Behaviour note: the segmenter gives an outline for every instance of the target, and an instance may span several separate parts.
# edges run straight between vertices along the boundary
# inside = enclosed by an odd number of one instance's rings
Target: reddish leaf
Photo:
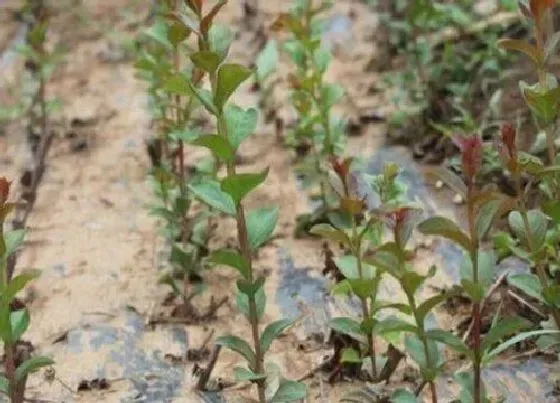
[[[0,177],[0,204],[4,204],[8,199],[10,188],[11,182],[10,182],[4,177]]]
[[[518,51],[526,55],[538,66],[542,65],[543,57],[542,52],[535,46],[528,43],[520,40],[510,39],[503,39],[498,42],[498,46],[502,47],[504,49],[509,50],[513,50]]]

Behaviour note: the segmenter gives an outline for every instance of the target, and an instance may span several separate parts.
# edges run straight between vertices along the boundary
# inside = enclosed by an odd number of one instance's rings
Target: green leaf
[[[478,254],[478,281],[483,294],[485,294],[487,289],[490,287],[494,280],[494,276],[496,263],[496,257],[493,249],[487,250],[480,250]],[[470,258],[465,254],[460,266],[460,279],[470,281],[474,278],[473,273],[472,262]]]
[[[560,93],[560,88],[546,89],[537,88],[525,85],[521,81],[520,86],[526,102],[529,107],[536,116],[542,119],[547,123],[553,122],[556,118],[558,114],[558,104]]]
[[[222,64],[218,71],[217,86],[214,101],[216,108],[221,111],[227,101],[236,89],[251,75],[251,71],[243,66],[238,64]]]
[[[452,221],[444,217],[432,217],[434,218],[429,218],[421,222],[418,226],[419,231],[426,235],[436,235],[448,239],[453,242],[462,247],[466,250],[469,251],[471,247],[471,242],[467,235]]]
[[[508,283],[513,286],[519,289],[529,296],[530,296],[544,302],[543,296],[541,290],[542,290],[542,286],[539,279],[536,275],[530,274],[521,274],[517,275],[512,275],[508,277]]]
[[[236,381],[240,382],[249,381],[254,381],[264,379],[266,378],[266,374],[257,374],[250,370],[245,368],[240,367],[236,367],[235,369],[234,367],[234,374]]]
[[[236,151],[240,144],[256,130],[258,119],[258,113],[256,109],[251,108],[246,110],[234,105],[227,105],[224,110],[224,116],[229,142],[235,151]]]
[[[314,64],[316,67],[318,72],[323,73],[327,70],[329,64],[331,59],[331,52],[324,48],[320,48],[314,52],[313,56],[313,60]]]
[[[336,84],[327,84],[322,88],[321,95],[321,108],[325,110],[329,109],[333,106],[343,97],[344,93],[344,89],[340,85]]]
[[[222,336],[216,339],[215,344],[228,348],[236,352],[244,357],[248,362],[250,367],[254,367],[255,363],[255,355],[253,351],[247,342],[240,338],[236,336],[232,335]]]
[[[392,394],[391,399],[391,403],[417,403],[418,401],[414,393],[408,390],[404,389],[398,389]]]
[[[462,179],[457,175],[448,169],[443,167],[439,167],[428,170],[428,174],[434,176],[439,179],[448,186],[455,192],[459,194],[464,198],[466,198],[467,190],[466,186]]]
[[[244,278],[249,279],[251,270],[249,262],[242,256],[236,251],[232,250],[224,250],[226,249],[212,252],[209,259],[212,263],[222,265],[226,265],[235,268]]]
[[[306,386],[302,383],[294,381],[288,380],[282,380],[276,393],[270,402],[272,403],[291,402],[307,398],[307,393]]]
[[[193,194],[202,201],[212,207],[220,211],[233,216],[236,214],[236,207],[234,202],[230,195],[220,189],[220,185],[218,182],[210,181],[205,181],[204,183],[194,184],[189,184],[188,187]]]
[[[488,362],[492,359],[506,350],[512,346],[529,338],[538,336],[549,335],[560,335],[560,331],[556,330],[537,330],[535,331],[523,332],[507,340],[485,354],[483,360],[484,362]]]
[[[260,208],[249,212],[246,217],[247,229],[250,249],[254,251],[268,241],[273,233],[278,217],[279,211],[277,207],[270,208]]]
[[[352,287],[349,282],[349,281],[345,279],[337,283],[332,285],[331,292],[333,296],[342,295],[347,296],[352,293]]]
[[[246,195],[262,183],[263,183],[267,176],[269,171],[268,168],[260,173],[254,174],[239,174],[229,175],[221,181],[221,189],[230,195],[236,204],[239,204]]]
[[[172,46],[168,39],[167,32],[167,26],[165,22],[161,20],[157,20],[148,30],[145,31],[145,35],[146,35],[168,49],[172,49]]]
[[[525,319],[518,317],[513,316],[504,318],[494,326],[490,330],[483,340],[481,346],[482,351],[486,351],[490,349],[493,345],[501,340],[505,337],[509,336],[531,325],[531,323]]]
[[[221,24],[212,24],[208,36],[208,41],[210,45],[210,50],[220,55],[222,61],[226,58],[229,51],[230,46],[234,37],[234,35],[229,26]]]
[[[483,285],[479,282],[475,283],[470,278],[464,278],[461,280],[461,284],[467,294],[468,294],[474,303],[482,301],[484,294],[484,289]]]
[[[519,40],[513,39],[503,39],[497,42],[499,46],[504,49],[509,50],[514,50],[522,53],[529,57],[537,67],[541,66],[543,58],[542,52],[535,46],[527,42]]]
[[[23,243],[25,234],[25,230],[21,229],[22,230],[16,230],[8,231],[4,233],[5,251],[6,256],[12,255]]]
[[[544,299],[547,305],[553,308],[553,309],[557,309],[560,305],[560,285],[554,284],[547,286],[543,288],[542,293]]]
[[[417,332],[417,327],[407,322],[400,319],[392,317],[385,319],[381,320],[374,326],[374,333],[382,335],[387,333],[400,332]]]
[[[363,335],[363,331],[362,331],[360,323],[351,318],[343,317],[337,317],[330,320],[329,325],[332,329],[336,331],[350,336],[356,338]]]
[[[359,354],[359,352],[352,348],[345,348],[342,350],[342,354],[340,360],[341,363],[362,363],[362,360]]]
[[[288,319],[282,319],[269,324],[268,324],[264,330],[260,338],[260,342],[261,350],[263,354],[267,352],[271,345],[273,340],[277,338],[281,333],[293,324],[293,321]]]
[[[401,276],[400,281],[403,288],[406,294],[410,295],[414,295],[418,290],[422,284],[423,284],[427,277],[412,271],[405,271]]]
[[[449,332],[439,329],[435,329],[426,332],[426,336],[430,339],[444,344],[448,346],[458,353],[463,354],[469,357],[473,358],[473,351],[459,338],[453,334]]]
[[[217,53],[210,51],[199,51],[191,55],[191,59],[194,65],[198,68],[210,74],[212,74],[216,71],[219,66],[221,62],[221,57]]]
[[[9,394],[9,382],[7,378],[3,375],[0,375],[0,392],[1,392],[7,395]]]
[[[446,293],[441,293],[437,295],[431,297],[422,302],[417,308],[418,319],[423,323],[427,315],[438,305],[442,303],[449,298],[452,294],[448,292]]]
[[[242,292],[238,290],[236,294],[236,303],[238,308],[245,316],[249,320],[250,316],[249,305],[249,299],[247,295]],[[266,304],[266,295],[264,291],[264,287],[262,287],[255,293],[255,300],[257,308],[257,315],[259,319],[263,316],[265,310]]]
[[[336,229],[331,225],[326,223],[322,223],[316,225],[311,228],[309,232],[314,235],[316,235],[329,240],[342,243],[347,246],[350,244],[350,240],[348,236],[344,231]]]
[[[234,153],[233,149],[229,143],[222,135],[203,135],[196,138],[191,144],[196,146],[200,146],[205,147],[211,150],[214,155],[223,161],[229,161],[233,157]]]
[[[257,57],[256,62],[256,72],[257,80],[262,83],[267,77],[275,71],[278,63],[278,55],[277,42],[272,39],[268,41],[265,47]]]
[[[542,207],[542,211],[546,214],[553,220],[556,225],[560,224],[560,201],[555,200],[557,201],[551,201],[544,203]]]
[[[43,367],[48,366],[54,364],[53,360],[47,357],[41,356],[37,356],[29,359],[25,361],[16,368],[15,374],[15,378],[17,382],[21,382],[28,374],[35,372]]]
[[[181,23],[175,22],[169,26],[167,34],[168,39],[171,44],[176,47],[188,37],[189,31],[186,26]]]
[[[534,175],[538,175],[544,169],[544,165],[542,161],[538,157],[525,152],[519,151],[518,162],[523,169],[527,172]]]
[[[6,288],[4,295],[5,300],[10,301],[15,297],[17,293],[21,291],[29,282],[38,278],[41,274],[40,270],[32,269],[23,272],[12,279]]]
[[[190,82],[186,77],[181,74],[176,74],[171,77],[164,82],[162,89],[166,92],[190,97],[194,95],[192,88],[192,84]]]
[[[16,341],[20,340],[22,335],[27,329],[29,325],[30,318],[27,309],[20,309],[22,310],[15,311],[10,313],[10,318],[12,337],[12,341]]]
[[[348,279],[348,281],[351,286],[353,293],[361,299],[365,299],[368,298],[374,294],[378,287],[379,282],[380,278],[372,278],[368,279]]]
[[[502,204],[502,200],[491,200],[483,205],[480,209],[477,215],[475,225],[477,235],[479,240],[482,240],[487,234],[490,229],[493,222]]]
[[[345,255],[334,259],[336,265],[339,269],[346,279],[351,280],[370,280],[375,277],[376,271],[374,267],[366,263],[362,263],[362,272],[360,276],[358,265],[358,261],[356,257],[351,255]]]
[[[238,279],[236,283],[238,290],[242,293],[246,295],[250,298],[254,296],[261,289],[262,289],[265,281],[264,277],[260,277],[252,283],[250,281],[243,279]]]
[[[508,215],[509,226],[516,236],[518,238],[526,245],[528,245],[528,239],[531,238],[533,248],[536,249],[532,252],[537,252],[543,247],[546,240],[546,233],[548,225],[546,215],[539,210],[532,210],[527,213],[528,224],[530,233],[528,235],[521,213],[517,211],[513,211]]]

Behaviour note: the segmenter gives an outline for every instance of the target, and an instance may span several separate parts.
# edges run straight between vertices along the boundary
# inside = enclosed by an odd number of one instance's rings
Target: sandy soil
[[[51,2],[53,13],[51,41],[67,46],[64,62],[49,85],[49,93],[63,101],[63,110],[55,115],[51,123],[57,135],[49,156],[47,172],[39,191],[39,197],[29,221],[26,245],[19,258],[18,269],[40,268],[43,274],[29,292],[32,323],[27,336],[40,352],[54,356],[57,381],[49,382],[39,374],[30,381],[29,396],[55,401],[104,402],[133,401],[139,384],[160,377],[173,380],[177,393],[174,399],[157,397],[147,401],[193,402],[202,399],[193,391],[192,362],[177,368],[163,364],[165,354],[184,355],[185,349],[199,346],[212,330],[218,335],[226,331],[249,337],[248,328],[234,306],[227,304],[219,310],[217,321],[199,326],[158,326],[153,331],[144,327],[144,318],[159,311],[168,289],[157,284],[164,246],[157,232],[157,223],[147,216],[146,205],[152,196],[145,180],[149,165],[143,142],[151,132],[144,85],[136,80],[131,60],[120,59],[118,52],[124,42],[135,35],[136,29],[148,11],[147,2],[120,0],[84,0],[82,6],[69,7],[62,1]],[[309,268],[309,277],[319,279],[322,268],[320,242],[292,239],[296,214],[307,212],[309,207],[292,174],[290,156],[276,140],[273,127],[261,123],[254,137],[241,150],[244,171],[270,166],[269,179],[248,202],[248,206],[279,205],[281,213],[275,240],[262,250],[256,262],[258,269],[267,272],[267,294],[274,297],[281,281],[279,250],[287,250],[297,268]],[[333,14],[355,16],[351,36],[345,39],[329,72],[329,78],[341,82],[360,109],[375,109],[381,116],[391,107],[381,95],[369,95],[368,90],[379,79],[373,74],[364,74],[363,69],[374,49],[372,42],[376,18],[360,1],[338,1]],[[297,378],[314,368],[326,351],[309,343],[301,325],[274,344],[269,359],[278,363],[288,377]],[[25,156],[21,123],[7,126],[5,137],[0,137],[0,171],[15,179]],[[223,21],[233,24],[239,33],[230,55],[233,60],[250,63],[257,49],[252,33],[242,29],[239,0],[232,0],[224,12]],[[350,140],[348,154],[369,157],[382,145],[385,133],[384,125],[369,125],[362,136]],[[335,402],[344,391],[357,385],[344,384],[331,388],[316,376],[310,382],[309,401]],[[208,272],[209,293],[217,297],[233,294],[233,273],[222,268]],[[75,153],[66,135],[71,120],[76,118],[92,122],[78,135],[88,141],[87,149]],[[223,352],[213,375],[227,381],[232,379],[232,368],[241,362],[236,354]],[[75,393],[80,381],[106,377],[112,384],[109,390]],[[220,231],[213,243],[219,247],[235,239],[235,231],[232,222],[220,222]],[[416,266],[421,271],[442,260],[428,248],[419,250]],[[283,311],[275,299],[270,297],[264,321],[277,319]],[[243,105],[255,105],[257,100],[246,84],[236,101]],[[264,19],[269,22],[286,2],[266,2]],[[233,389],[222,394],[229,401],[248,401],[247,391]],[[286,94],[280,92],[275,95],[282,106],[280,113],[288,121],[293,114],[285,100]],[[18,25],[3,18],[1,31],[12,38]],[[123,364],[136,360],[140,353],[146,363],[137,373]],[[351,102],[345,102],[338,112],[350,116],[356,112]],[[449,275],[441,274],[435,281],[439,286],[452,283]],[[387,295],[395,295],[395,284],[388,282],[383,286]],[[7,68],[17,77],[19,62],[14,59]],[[331,314],[342,309],[340,304],[330,304]],[[187,149],[187,160],[195,158],[197,152]],[[443,326],[451,322],[442,315],[439,320]],[[303,308],[304,313],[313,314],[314,307]],[[208,303],[207,297],[202,297],[200,307]],[[120,360],[113,359],[118,352],[124,353]],[[280,71],[287,71],[283,60]],[[128,352],[129,341],[135,347]],[[117,60],[110,61],[116,50]],[[155,361],[153,372],[148,368]],[[2,48],[10,45],[1,41]]]

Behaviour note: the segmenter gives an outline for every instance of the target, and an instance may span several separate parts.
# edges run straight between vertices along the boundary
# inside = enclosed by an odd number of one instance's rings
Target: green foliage
[[[254,72],[241,65],[228,62],[229,30],[212,23],[226,1],[218,2],[206,14],[202,2],[190,1],[185,9],[175,10],[171,18],[167,12],[163,24],[151,30],[151,35],[157,37],[157,46],[136,65],[148,74],[151,83],[150,92],[161,112],[159,116],[163,124],[162,138],[170,147],[177,139],[179,153],[183,152],[183,143],[208,149],[213,158],[213,166],[210,173],[185,178],[183,167],[177,172],[173,164],[156,172],[158,194],[164,203],[155,210],[172,227],[178,223],[187,228],[202,214],[202,223],[220,213],[237,221],[238,246],[234,249],[212,251],[206,260],[201,260],[203,248],[207,249],[209,224],[205,225],[201,243],[193,244],[191,237],[181,240],[191,248],[175,248],[180,261],[190,268],[204,263],[224,265],[234,268],[240,275],[236,283],[237,290],[236,301],[239,309],[249,321],[253,336],[252,343],[233,335],[222,336],[215,340],[217,344],[237,352],[247,361],[248,368],[235,368],[236,379],[254,382],[257,386],[259,401],[281,402],[298,400],[306,396],[305,385],[279,377],[276,371],[272,373],[265,368],[264,357],[275,339],[292,324],[284,319],[268,324],[261,333],[260,324],[265,308],[264,277],[256,277],[253,265],[253,254],[272,237],[279,214],[278,207],[258,208],[245,212],[244,201],[268,176],[268,169],[258,172],[236,173],[235,155],[239,146],[255,131],[258,119],[256,109],[242,109],[231,101],[235,93]],[[195,112],[209,114],[215,123],[215,134],[201,134],[194,136],[169,136],[169,128],[175,132],[192,132],[190,117]],[[177,69],[180,45],[190,35],[195,35],[199,48],[187,54],[192,65],[187,68]],[[263,79],[271,73],[270,54],[260,58],[260,66],[257,70]],[[202,213],[190,213],[190,209],[196,200],[206,206]],[[174,195],[183,201],[180,217],[170,207],[176,205]],[[203,77],[210,80],[210,90],[203,87]],[[217,175],[223,166],[226,175]],[[169,57],[173,56],[174,64],[168,63]],[[275,385],[275,389],[270,391],[270,385]],[[179,288],[170,283],[174,290]]]
[[[189,48],[186,43],[202,26],[190,26],[184,23],[191,20],[190,12],[196,14],[196,1],[181,11],[173,9],[172,4],[161,4],[153,25],[140,36],[138,57],[135,64],[138,76],[148,82],[148,91],[152,113],[158,131],[152,141],[147,144],[153,167],[150,180],[156,201],[151,207],[151,213],[163,223],[163,234],[171,252],[169,258],[172,271],[161,276],[160,283],[169,285],[176,296],[181,297],[182,303],[188,306],[193,298],[205,289],[199,284],[190,284],[190,278],[201,278],[206,265],[204,258],[208,252],[208,243],[212,234],[212,220],[218,212],[235,215],[235,204],[229,195],[221,190],[220,185],[214,178],[219,162],[233,158],[236,151],[227,142],[217,136],[201,134],[192,119],[205,108],[215,111],[212,99],[200,84],[209,71],[215,72],[223,57],[211,51],[209,41],[200,41],[196,49]],[[208,160],[195,161],[196,166],[189,170],[184,161],[184,149],[188,146],[205,146],[213,153],[207,170]],[[210,208],[196,208],[196,199],[207,200]],[[221,49],[226,50],[229,45],[221,44]],[[207,24],[214,18],[210,14]]]
[[[15,311],[13,307],[17,294],[24,290],[28,284],[39,276],[39,271],[33,270],[21,273],[14,277],[8,272],[8,260],[23,243],[24,232],[19,230],[6,233],[4,227],[8,214],[14,207],[13,203],[8,202],[10,191],[10,184],[4,177],[0,177],[0,320],[0,338],[4,347],[4,363],[6,370],[1,380],[0,391],[9,396],[10,400],[18,403],[24,401],[25,387],[28,375],[46,366],[53,364],[53,360],[43,356],[32,356],[19,363],[17,356],[18,346],[30,324],[30,316],[26,307]]]
[[[475,128],[475,119],[487,119],[483,115],[474,116],[477,104],[483,103],[491,105],[503,72],[511,61],[511,57],[497,49],[495,45],[502,28],[493,26],[468,36],[468,40],[439,40],[453,30],[463,32],[476,25],[482,17],[475,12],[476,2],[468,1],[454,1],[403,0],[394,2],[380,14],[381,24],[386,27],[388,38],[382,37],[385,42],[379,45],[386,48],[386,58],[393,58],[392,53],[396,52],[405,59],[407,68],[396,72],[392,70],[386,74],[385,80],[389,86],[396,89],[392,102],[398,106],[398,112],[391,117],[390,123],[396,127],[404,126],[420,135],[433,128],[443,132],[469,131]]]
[[[300,150],[307,150],[295,168],[305,188],[319,185],[320,193],[321,209],[327,209],[333,197],[327,185],[325,163],[342,152],[346,138],[344,123],[332,114],[332,109],[344,95],[344,90],[337,84],[329,84],[325,82],[325,75],[331,59],[330,50],[321,41],[323,19],[322,14],[331,7],[330,1],[322,1],[315,5],[308,1],[303,1],[295,5],[291,12],[280,16],[274,24],[275,29],[288,31],[292,37],[282,44],[282,49],[289,55],[295,66],[295,71],[289,76],[292,104],[296,110],[299,118],[295,127],[286,138],[286,144],[293,149],[298,157],[302,156]],[[262,60],[272,58],[273,50],[267,50]]]

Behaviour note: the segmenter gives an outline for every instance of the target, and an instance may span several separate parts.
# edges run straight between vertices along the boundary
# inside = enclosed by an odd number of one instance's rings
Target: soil
[[[33,212],[28,220],[26,241],[16,269],[39,268],[43,274],[24,295],[33,317],[26,336],[40,353],[54,357],[54,372],[39,372],[29,382],[28,397],[60,402],[175,401],[247,401],[251,395],[246,385],[235,385],[217,394],[207,393],[203,398],[195,389],[195,368],[202,363],[182,360],[189,349],[199,349],[207,338],[230,332],[249,338],[248,326],[232,302],[219,308],[216,320],[195,325],[147,325],[149,318],[166,310],[161,306],[169,290],[156,282],[167,263],[157,222],[146,213],[152,196],[146,180],[150,165],[143,141],[153,134],[145,88],[137,78],[125,45],[137,35],[149,13],[149,2],[125,0],[50,1],[52,15],[49,45],[64,44],[64,61],[48,85],[48,93],[62,102],[62,110],[54,112],[50,124],[56,134]],[[302,318],[290,332],[274,343],[268,359],[280,365],[288,378],[301,378],[317,367],[330,349],[310,336],[326,332],[325,319],[355,309],[353,302],[335,301],[327,295],[328,282],[322,277],[323,261],[321,241],[293,239],[295,216],[309,211],[309,204],[292,171],[292,157],[276,139],[274,125],[260,123],[256,134],[241,149],[242,170],[270,168],[268,179],[248,202],[248,207],[278,205],[281,211],[275,239],[260,251],[255,267],[266,274],[267,307],[263,323],[287,315]],[[342,84],[350,96],[336,112],[353,119],[364,114],[386,115],[392,107],[383,94],[369,92],[381,78],[375,73],[363,73],[374,51],[376,16],[362,1],[344,0],[335,3],[330,38],[339,44],[327,77]],[[443,213],[453,218],[457,212],[449,192],[437,191],[423,180],[422,168],[414,165],[407,148],[385,147],[386,126],[379,122],[361,126],[361,135],[350,138],[346,153],[364,158],[370,171],[377,173],[385,160],[396,160],[403,169],[411,197],[426,205],[428,214]],[[511,401],[545,400],[551,388],[547,364],[537,359],[522,363],[507,361],[488,371],[495,393],[500,391],[499,381],[505,383]],[[456,280],[461,256],[452,246],[414,236],[419,246],[414,266],[424,273],[434,263],[441,268],[431,284],[438,287],[449,286]],[[17,178],[27,158],[22,120],[7,124],[0,139],[0,172],[10,178]],[[258,49],[258,38],[244,23],[239,0],[231,0],[220,18],[237,31],[230,58],[250,65]],[[350,390],[372,386],[359,382],[329,385],[321,373],[308,378],[309,401],[334,402]],[[209,289],[195,304],[203,309],[212,294],[216,300],[233,294],[235,273],[218,267],[205,274]],[[7,90],[21,79],[21,59],[13,56],[0,58],[0,106],[13,99]],[[18,41],[19,23],[5,13],[16,8],[18,1],[1,3],[0,48],[5,56]],[[234,366],[241,364],[238,355],[222,350],[209,386],[215,388],[232,384]],[[212,247],[220,247],[235,241],[234,222],[221,221]],[[295,119],[285,91],[277,90],[278,114],[288,125]],[[261,2],[262,22],[266,27],[288,2]],[[256,105],[257,96],[247,83],[235,101],[243,106]],[[386,280],[382,288],[384,296],[394,301],[400,298],[396,284]],[[435,318],[442,328],[452,328],[458,320],[442,311]],[[455,393],[445,377],[438,386],[449,402]],[[412,364],[402,363],[392,379],[399,385]],[[290,66],[285,59],[279,65],[279,77],[284,77]],[[193,161],[200,156],[199,150],[187,150],[186,161]],[[75,118],[87,123],[76,129],[71,123]],[[387,344],[379,342],[378,349],[385,351]],[[424,295],[435,292],[427,286]]]

